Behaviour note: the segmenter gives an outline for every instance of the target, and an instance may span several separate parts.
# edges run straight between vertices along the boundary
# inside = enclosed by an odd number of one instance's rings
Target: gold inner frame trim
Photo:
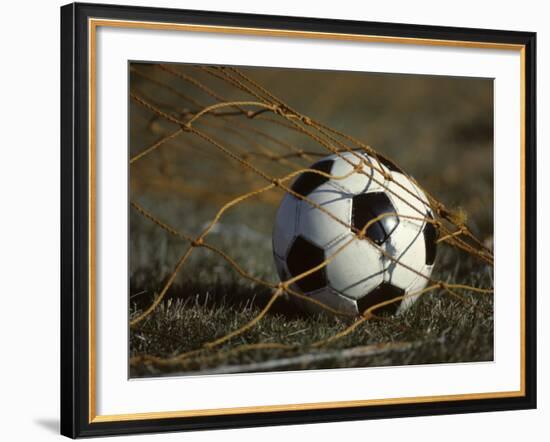
[[[319,410],[331,408],[357,407],[451,401],[508,398],[525,396],[525,124],[525,46],[520,44],[504,44],[500,43],[367,35],[238,27],[132,21],[90,18],[88,22],[89,50],[88,58],[89,68],[89,147],[89,287],[89,423],[124,421],[169,418],[232,415],[251,413],[308,410]],[[514,391],[476,393],[360,400],[240,407],[212,409],[203,409],[121,414],[96,415],[96,286],[95,282],[96,268],[96,129],[96,31],[99,26],[106,27],[230,34],[249,36],[285,37],[394,44],[411,44],[415,45],[505,50],[518,51],[520,55],[520,170],[521,217],[520,236],[520,390]]]

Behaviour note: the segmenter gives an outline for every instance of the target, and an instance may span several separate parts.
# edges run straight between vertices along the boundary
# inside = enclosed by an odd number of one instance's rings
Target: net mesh
[[[167,294],[186,264],[199,249],[218,256],[231,270],[254,286],[267,288],[271,292],[266,303],[249,321],[216,338],[196,343],[193,349],[168,355],[132,354],[130,365],[172,366],[182,370],[196,363],[219,359],[223,355],[232,355],[255,351],[264,351],[274,356],[257,369],[277,367],[277,352],[295,349],[298,345],[291,342],[274,342],[264,337],[260,342],[244,342],[238,338],[260,324],[281,297],[299,298],[301,302],[312,303],[336,316],[351,316],[293,289],[296,282],[323,268],[354,241],[368,241],[396,266],[402,266],[426,280],[426,288],[369,307],[358,316],[343,322],[341,328],[330,336],[309,342],[308,349],[319,349],[343,338],[370,321],[385,319],[377,313],[384,306],[407,297],[420,296],[434,292],[451,297],[474,308],[480,307],[463,292],[492,296],[493,286],[478,286],[459,280],[439,280],[424,274],[402,262],[366,236],[368,228],[385,216],[405,216],[395,213],[386,213],[371,220],[361,229],[357,229],[314,201],[292,189],[292,182],[303,173],[315,174],[334,180],[341,180],[354,173],[369,174],[374,170],[384,178],[377,183],[413,209],[418,215],[408,217],[435,225],[439,234],[437,244],[457,250],[492,268],[493,252],[468,226],[463,212],[449,208],[436,198],[394,161],[358,139],[313,119],[293,108],[242,71],[234,67],[204,66],[179,67],[175,65],[157,64],[145,69],[134,63],[130,69],[135,79],[130,92],[131,106],[139,106],[149,117],[143,121],[144,129],[156,135],[155,141],[144,147],[132,146],[129,162],[131,180],[134,168],[162,167],[162,151],[177,145],[184,147],[179,156],[191,162],[198,148],[208,159],[204,170],[197,166],[196,174],[208,178],[208,167],[215,162],[224,165],[223,185],[215,189],[196,185],[197,181],[177,182],[172,189],[176,195],[216,207],[215,214],[196,232],[186,232],[149,208],[132,193],[130,210],[179,241],[177,258],[147,306],[131,311],[130,328],[136,330],[162,308]],[[262,278],[250,271],[228,251],[208,240],[222,219],[239,205],[261,201],[275,206],[285,192],[306,202],[356,234],[321,263],[300,274],[279,282]],[[341,177],[308,167],[317,159],[331,154],[338,156],[352,166],[351,172]],[[372,345],[346,350],[364,355],[374,354],[384,349],[407,350],[414,343],[380,342]],[[395,180],[384,164],[390,164],[414,182],[427,196],[427,202]],[[239,95],[239,100],[226,99],[219,90],[235,89]],[[281,133],[287,132],[305,140],[299,144],[290,142]],[[145,93],[151,86],[158,94]],[[365,151],[373,161],[361,155]],[[427,209],[435,215],[426,217]],[[231,369],[245,371],[246,367]],[[161,72],[163,76],[151,74]]]

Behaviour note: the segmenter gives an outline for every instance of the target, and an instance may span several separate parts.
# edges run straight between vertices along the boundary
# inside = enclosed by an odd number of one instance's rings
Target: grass
[[[460,300],[440,290],[428,293],[401,316],[383,316],[368,320],[343,337],[314,348],[311,344],[333,337],[349,327],[354,320],[326,315],[313,315],[300,312],[289,297],[278,299],[263,319],[247,330],[209,351],[203,345],[232,332],[255,318],[271,297],[271,290],[240,277],[222,258],[202,248],[194,250],[160,304],[146,319],[130,329],[130,377],[258,371],[314,369],[485,361],[493,360],[493,296],[462,291]],[[365,141],[393,159],[447,206],[463,210],[468,216],[467,223],[479,238],[491,245],[493,228],[492,87],[491,80],[304,71],[250,69],[244,71],[305,114]],[[267,183],[191,134],[183,134],[130,166],[130,197],[159,218],[187,235],[197,235],[226,201]],[[276,284],[278,280],[271,253],[271,227],[282,193],[274,189],[230,208],[205,240],[226,253],[251,275]],[[174,237],[130,209],[130,272],[129,315],[133,319],[151,305],[188,244]],[[249,131],[244,138],[234,133],[241,123],[250,124],[285,142],[308,151],[325,152],[317,143],[295,132],[257,121],[230,120],[232,132],[219,127],[221,120],[208,116],[198,121],[196,126],[218,139],[233,152],[252,152],[260,147],[275,154],[288,153],[281,145]],[[439,247],[434,278],[481,287],[492,287],[492,268],[471,257],[444,246]],[[130,152],[132,156],[175,129],[131,101]],[[132,73],[131,86],[139,95],[151,98],[166,112],[173,112],[188,105],[169,92]],[[212,98],[152,66],[137,64],[133,67],[201,102],[212,105]],[[202,80],[228,100],[249,99],[192,66],[178,68]],[[280,178],[291,169],[265,158],[251,156],[249,160],[260,169]],[[168,358],[199,349],[198,353],[175,364],[161,364],[138,358],[143,355]],[[291,348],[233,351],[249,344],[288,344]],[[296,166],[308,167],[312,160],[296,159]]]
[[[493,295],[465,292],[463,301],[438,290],[422,296],[405,314],[397,316],[383,316],[366,321],[346,336],[317,348],[310,346],[315,342],[328,339],[350,326],[354,319],[304,313],[296,309],[290,297],[278,299],[265,317],[249,330],[212,350],[205,350],[197,356],[172,365],[161,365],[148,362],[139,362],[131,366],[131,377],[141,377],[200,372],[222,373],[249,371],[315,369],[483,361],[493,360]],[[131,330],[130,340],[131,356],[152,355],[167,358],[196,349],[241,327],[256,317],[272,295],[269,289],[236,278],[222,282],[211,274],[210,279],[199,283],[184,280],[171,288],[165,299],[149,317]],[[460,280],[475,286],[487,286],[491,284],[491,268],[480,268],[471,258],[464,256],[457,261],[453,250],[440,251],[439,265],[436,277],[442,280]],[[137,316],[151,301],[151,295],[158,287],[140,288],[133,286],[131,302],[131,317]],[[230,351],[239,346],[258,343],[281,343],[295,346],[290,349],[253,350],[235,353]],[[221,265],[214,256],[204,256],[196,261],[202,268],[208,260],[211,268]],[[364,348],[366,352],[348,355],[345,349]],[[383,344],[373,352],[369,346]]]

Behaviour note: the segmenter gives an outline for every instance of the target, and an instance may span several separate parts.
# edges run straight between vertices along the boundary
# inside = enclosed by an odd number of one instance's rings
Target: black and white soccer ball
[[[370,307],[397,297],[404,296],[403,300],[389,304],[382,309],[394,314],[403,311],[415,302],[418,292],[426,286],[428,280],[417,273],[430,277],[436,256],[436,241],[438,234],[436,227],[425,219],[434,219],[426,194],[390,162],[376,159],[360,150],[325,157],[310,167],[331,175],[332,179],[310,172],[300,174],[291,187],[293,191],[315,203],[341,221],[339,222],[310,203],[286,192],[277,213],[273,233],[273,254],[278,274],[283,281],[299,275],[323,262],[351,239],[355,238],[323,268],[293,283],[291,288],[337,310],[357,315],[364,313]],[[357,238],[357,234],[368,222],[385,213],[398,214],[384,217],[366,229],[366,235],[370,240]],[[302,308],[315,312],[321,309],[318,305],[293,297]],[[353,168],[361,163],[363,174]],[[385,175],[368,164],[384,169]],[[384,252],[396,260],[390,259]]]

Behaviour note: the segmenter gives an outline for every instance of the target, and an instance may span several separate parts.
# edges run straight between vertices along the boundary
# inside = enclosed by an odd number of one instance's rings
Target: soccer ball
[[[297,276],[324,262],[330,255],[336,254],[326,266],[291,284],[291,289],[315,299],[336,310],[359,316],[372,306],[404,295],[404,299],[387,305],[374,312],[400,313],[413,304],[428,280],[417,273],[430,277],[436,256],[437,228],[428,219],[433,219],[433,214],[425,194],[391,162],[373,157],[362,151],[353,151],[325,157],[310,167],[331,175],[332,179],[309,171],[299,175],[291,187],[292,191],[306,198],[314,204],[286,192],[277,213],[272,238],[275,264],[280,278],[284,281]],[[318,305],[290,296],[304,309],[316,312],[324,309]],[[385,213],[390,213],[365,229],[367,238],[359,239],[357,235],[369,221]],[[353,169],[362,163],[361,171]]]

